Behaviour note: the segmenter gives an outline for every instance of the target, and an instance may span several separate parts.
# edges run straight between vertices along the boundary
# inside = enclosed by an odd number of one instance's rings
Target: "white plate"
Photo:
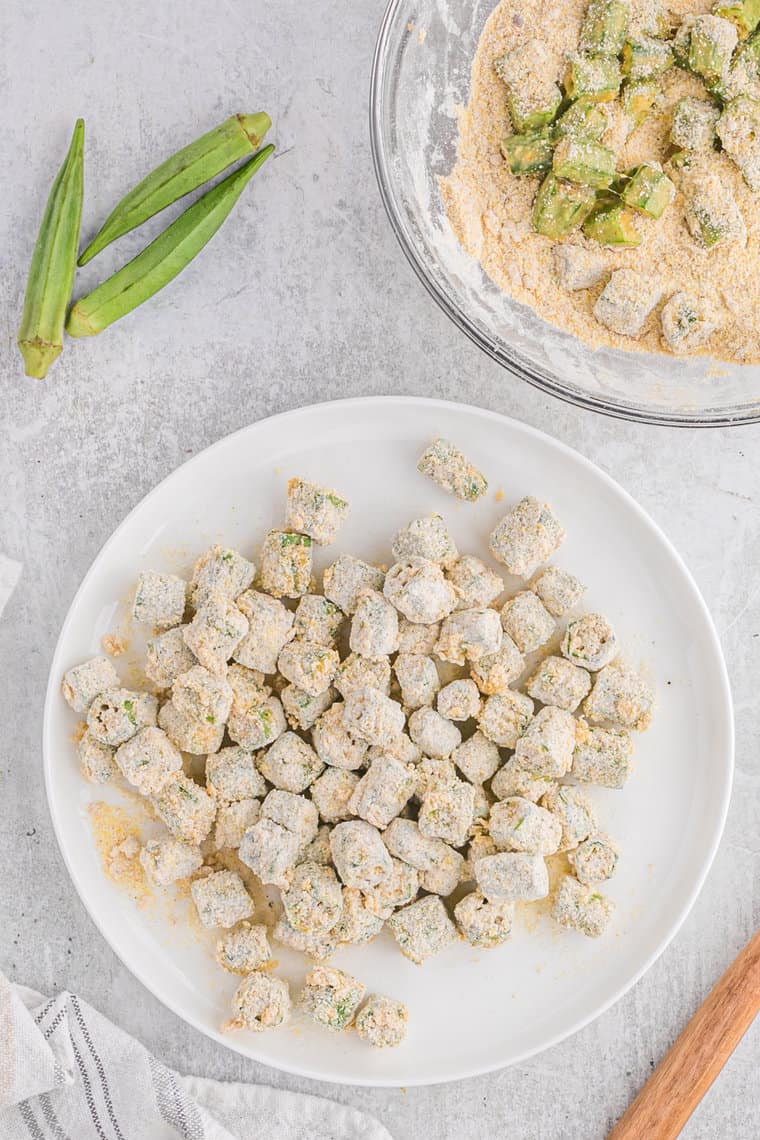
[[[546,436],[497,414],[434,400],[389,398],[354,400],[305,408],[252,425],[210,447],[173,473],[136,507],[98,554],[68,613],[52,664],[44,724],[45,775],[54,828],[74,884],[94,921],[126,966],[169,1008],[210,1037],[264,1063],[320,1080],[381,1085],[425,1084],[466,1077],[519,1061],[576,1031],[616,1001],[648,968],[678,930],[703,882],[720,838],[729,800],[733,762],[732,710],[727,675],[713,624],[691,576],[664,535],[624,491],[586,459]],[[349,495],[354,511],[336,546],[318,554],[320,570],[342,549],[370,559],[387,559],[391,535],[409,519],[437,509],[447,517],[461,550],[485,555],[485,537],[508,506],[528,492],[549,501],[569,533],[557,560],[588,583],[587,606],[610,615],[630,659],[646,662],[657,682],[658,708],[652,728],[637,741],[637,769],[623,792],[592,790],[602,823],[622,845],[621,869],[608,890],[618,907],[611,931],[598,942],[555,928],[547,917],[523,916],[512,940],[497,951],[479,952],[460,943],[419,968],[402,958],[385,932],[369,947],[338,951],[335,961],[375,989],[407,1001],[412,1015],[407,1041],[396,1050],[374,1051],[350,1034],[332,1035],[299,1018],[279,1033],[223,1035],[219,1032],[236,981],[215,966],[209,950],[214,939],[199,939],[184,922],[187,900],[177,901],[178,924],[162,904],[140,910],[103,874],[87,821],[87,805],[103,793],[80,779],[70,737],[76,720],[59,695],[59,679],[66,668],[98,651],[102,634],[113,629],[140,568],[188,569],[194,557],[211,542],[222,539],[254,557],[265,530],[282,522],[286,479],[296,473],[335,486]],[[459,504],[415,472],[415,460],[434,436],[450,437],[488,473],[490,492],[477,506]],[[295,956],[280,955],[287,975],[299,983],[305,970]]]

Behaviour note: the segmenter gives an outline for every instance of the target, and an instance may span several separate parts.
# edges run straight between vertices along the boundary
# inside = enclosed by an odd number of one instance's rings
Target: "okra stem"
[[[94,238],[79,257],[78,265],[83,266],[113,241],[136,228],[171,204],[199,187],[245,156],[256,151],[271,125],[270,117],[263,112],[254,114],[240,114],[234,115],[172,156],[152,171],[119,202]]]
[[[73,337],[94,336],[151,297],[172,280],[189,264],[222,225],[245,186],[275,149],[270,144],[208,191],[188,208],[139,254],[89,294],[75,303],[69,312],[65,330]]]
[[[43,379],[49,368],[62,351],[64,321],[73,286],[83,198],[83,167],[84,121],[80,118],[76,123],[67,156],[52,185],[34,249],[27,282],[22,318],[17,340],[24,361],[26,376]]]

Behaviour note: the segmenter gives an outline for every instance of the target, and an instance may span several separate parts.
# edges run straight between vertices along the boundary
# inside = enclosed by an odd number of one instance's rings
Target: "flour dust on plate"
[[[696,588],[668,542],[624,492],[580,456],[540,434],[494,414],[434,401],[393,399],[356,400],[304,409],[251,426],[203,452],[156,488],[116,531],[90,569],[67,617],[52,667],[45,717],[45,770],[53,821],[70,873],[95,922],[131,970],[167,1005],[208,1035],[268,1064],[325,1080],[378,1084],[432,1083],[484,1071],[516,1061],[566,1036],[606,1008],[648,967],[681,923],[706,873],[722,829],[732,774],[730,700],[719,645]],[[592,898],[615,860],[612,844],[582,848],[548,833],[558,814],[577,822],[576,788],[555,784],[529,821],[536,841],[522,856],[525,868],[495,866],[517,856],[511,805],[525,794],[500,799],[496,852],[481,859],[482,894],[508,909],[513,898],[528,899],[520,874],[539,898],[536,850],[576,847],[555,904],[556,925],[543,905],[519,906],[512,937],[493,950],[450,939],[421,967],[406,959],[386,932],[366,945],[340,947],[329,966],[313,968],[306,991],[305,1010],[348,1008],[338,991],[358,1000],[350,976],[412,1011],[406,1040],[396,1049],[371,1050],[351,1033],[326,1033],[301,1013],[275,1033],[221,1033],[238,978],[213,963],[218,930],[205,930],[196,913],[216,923],[216,908],[248,901],[225,877],[223,898],[201,877],[193,885],[197,911],[185,890],[133,906],[103,871],[86,817],[100,800],[126,815],[138,809],[126,792],[81,781],[70,741],[74,721],[60,696],[60,678],[70,666],[98,654],[102,636],[120,633],[129,646],[117,665],[123,684],[137,687],[144,639],[119,624],[141,569],[186,577],[199,552],[216,542],[252,554],[267,532],[281,533],[286,484],[294,476],[339,489],[353,504],[334,544],[315,558],[316,574],[343,554],[387,566],[389,537],[415,519],[444,514],[453,546],[488,561],[488,534],[492,534],[493,578],[507,566],[528,577],[535,567],[516,563],[515,530],[499,524],[514,505],[532,496],[563,523],[568,536],[553,562],[587,584],[584,610],[608,617],[571,631],[546,659],[555,665],[526,673],[527,690],[546,708],[536,719],[562,719],[563,710],[551,703],[583,674],[602,678],[613,648],[611,625],[631,664],[652,664],[659,702],[653,726],[637,747],[635,769],[623,792],[607,787],[589,789],[593,810],[623,852],[617,873],[603,888],[611,907]],[[470,660],[471,678],[461,671],[408,719],[412,741],[441,766],[439,733],[482,719],[497,672]],[[436,438],[453,439],[488,477],[491,486],[473,502],[459,502],[414,471],[422,449]],[[418,790],[420,805],[397,822],[434,839],[442,815],[456,823],[450,776]],[[147,581],[137,612],[159,622],[178,609],[170,578]],[[412,958],[427,957],[423,924],[410,923],[406,907],[389,924]],[[277,945],[278,973],[300,993],[309,963]],[[475,796],[478,757],[462,757],[455,799]],[[374,592],[375,609],[357,627],[357,642],[384,636],[374,620],[392,595]],[[459,930],[483,933],[464,887]],[[512,646],[528,627],[512,601],[505,608]],[[458,657],[457,619],[438,646],[444,663]],[[350,819],[375,811],[372,789],[365,789]],[[580,779],[598,779],[596,750],[588,749]],[[373,998],[364,1030],[391,1013]],[[195,683],[183,682],[179,712],[199,697]],[[252,892],[257,920],[269,903],[260,887]],[[590,699],[614,701],[611,688],[597,683]],[[280,786],[283,760],[260,774]],[[162,833],[155,820],[140,830],[143,841]],[[411,905],[442,906],[439,896],[432,892]],[[332,788],[320,800],[329,815],[339,789]],[[586,939],[603,929],[613,902],[616,910],[604,938]],[[590,719],[609,717],[609,705],[590,709]],[[290,652],[287,671],[309,663]],[[520,580],[506,576],[508,595],[519,592]],[[134,757],[126,756],[121,770],[135,775]],[[184,780],[199,773],[186,755]],[[235,878],[231,866],[212,869],[212,874]],[[401,675],[399,683],[413,691],[417,678]],[[404,835],[392,840],[403,861]],[[553,741],[563,725],[546,728]],[[340,844],[332,855],[340,871]]]

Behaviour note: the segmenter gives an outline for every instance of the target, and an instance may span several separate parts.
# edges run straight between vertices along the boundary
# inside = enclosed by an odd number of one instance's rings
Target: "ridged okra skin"
[[[675,59],[672,49],[668,44],[654,37],[642,36],[635,39],[627,40],[624,46],[622,56],[622,71],[624,76],[631,79],[647,79],[659,76],[674,65]]]
[[[608,128],[608,121],[604,113],[597,103],[586,97],[581,97],[571,104],[569,108],[558,117],[553,127],[554,134],[557,141],[566,135],[586,137],[598,141]]]
[[[593,140],[581,137],[565,136],[556,147],[553,157],[553,170],[557,178],[598,189],[606,189],[611,185],[615,177],[615,153],[608,148]]]
[[[731,22],[736,28],[740,40],[745,40],[757,27],[760,22],[760,0],[731,0],[725,4],[719,0],[714,5],[712,10],[714,14]]]
[[[752,191],[760,191],[760,102],[745,96],[739,96],[728,103],[717,121],[716,132],[724,151],[740,170],[746,183]]]
[[[501,145],[502,153],[508,163],[511,173],[518,176],[538,176],[551,169],[554,144],[548,131],[525,134],[514,134],[504,139]]]
[[[603,245],[615,248],[634,248],[641,244],[641,236],[636,226],[636,217],[632,210],[616,201],[612,200],[596,208],[584,223],[583,230],[585,235]]]
[[[622,201],[627,205],[653,218],[658,219],[675,198],[676,187],[657,163],[643,163],[633,170],[621,194]]]
[[[629,11],[628,4],[618,0],[590,0],[581,30],[580,43],[580,50],[587,54],[617,57],[622,50],[628,25]]]
[[[596,193],[592,188],[558,180],[554,174],[549,174],[542,183],[537,195],[533,211],[533,226],[536,232],[553,239],[558,240],[575,229],[579,228],[592,209],[596,200]]]
[[[697,152],[709,152],[714,148],[716,140],[716,125],[721,113],[714,103],[688,96],[679,100],[674,108],[670,134],[670,140],[677,148]]]
[[[727,72],[738,41],[738,34],[735,27],[731,22],[713,15],[703,15],[696,19],[691,29],[688,62],[689,70],[703,78],[707,85],[720,83]]]

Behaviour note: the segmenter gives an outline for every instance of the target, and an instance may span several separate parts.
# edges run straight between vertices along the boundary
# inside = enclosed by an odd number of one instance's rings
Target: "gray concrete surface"
[[[25,563],[24,577],[0,624],[3,707],[0,752],[0,964],[12,976],[44,991],[74,988],[183,1072],[322,1092],[376,1114],[398,1140],[513,1136],[525,1140],[597,1140],[637,1090],[717,977],[757,926],[760,912],[759,793],[757,676],[760,665],[760,523],[756,505],[760,427],[692,433],[628,425],[567,407],[510,378],[456,332],[414,279],[387,225],[371,171],[366,106],[370,59],[383,1],[279,3],[77,0],[76,4],[9,2],[0,11],[0,93],[4,123],[4,190],[0,204],[0,291],[2,406],[0,413],[0,549]],[[51,832],[41,775],[41,717],[48,662],[68,604],[93,555],[128,509],[187,456],[251,420],[313,401],[376,392],[423,394],[471,402],[518,417],[578,448],[621,482],[663,526],[685,556],[719,625],[735,691],[739,764],[727,833],[705,888],[678,938],[626,999],[574,1038],[519,1067],[447,1087],[387,1091],[316,1085],[255,1065],[203,1038],[162,1007],[120,964],[92,925],[68,880]],[[88,119],[85,234],[142,170],[230,112],[270,109],[280,153],[206,255],[150,306],[95,340],[73,344],[45,384],[23,379],[14,345],[26,266],[52,172],[60,161],[76,114]],[[759,1024],[747,1036],[684,1134],[690,1140],[756,1137],[760,1112]],[[128,239],[88,268],[86,284],[138,245]]]

